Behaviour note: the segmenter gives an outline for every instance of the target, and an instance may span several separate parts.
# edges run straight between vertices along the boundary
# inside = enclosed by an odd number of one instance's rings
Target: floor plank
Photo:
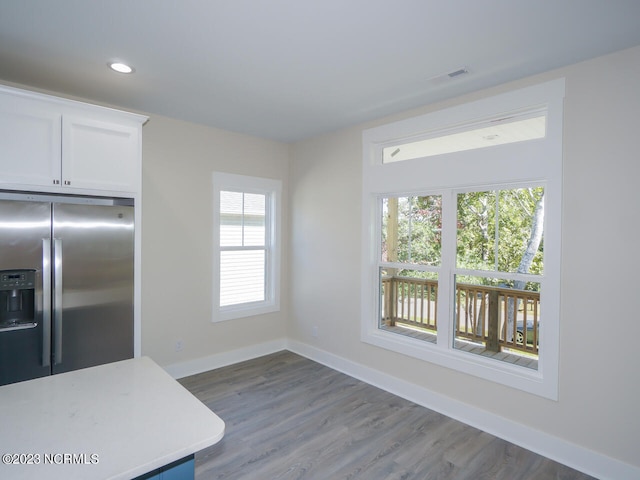
[[[284,351],[260,358],[181,379],[181,383],[226,422],[226,436],[217,445],[196,454],[196,478],[202,480],[216,479],[255,480],[289,479],[442,480],[588,480],[588,476],[471,427],[290,352]]]

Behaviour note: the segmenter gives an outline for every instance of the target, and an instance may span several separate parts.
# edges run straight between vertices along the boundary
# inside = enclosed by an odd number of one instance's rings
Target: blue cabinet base
[[[139,477],[133,480],[194,480],[195,476],[194,455],[192,455],[155,470]]]

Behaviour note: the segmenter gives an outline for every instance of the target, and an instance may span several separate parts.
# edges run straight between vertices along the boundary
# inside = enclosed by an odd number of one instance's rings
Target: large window
[[[254,177],[217,173],[213,174],[214,198],[214,229],[213,233],[214,257],[214,292],[214,321],[243,317],[279,310],[279,262],[280,253],[279,210],[281,186],[279,181]]]
[[[559,80],[368,130],[363,133],[363,220],[362,335],[363,341],[550,398],[557,398],[557,370],[559,325],[562,144],[562,109],[564,82]]]

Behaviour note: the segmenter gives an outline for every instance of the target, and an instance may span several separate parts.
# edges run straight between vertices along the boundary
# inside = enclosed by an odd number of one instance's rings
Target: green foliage
[[[461,268],[512,273],[517,272],[531,238],[534,221],[534,212],[544,193],[543,187],[513,189],[466,193],[458,195],[457,210],[457,266]],[[543,270],[543,242],[542,240],[528,268],[528,273],[541,274]]]
[[[419,197],[399,197],[397,204],[397,220],[398,230],[397,257],[394,261],[424,265],[439,265],[441,256],[442,200],[440,196],[423,196]],[[389,203],[386,198],[383,204],[383,259],[391,259],[391,255],[388,251],[387,238],[387,227],[390,213]]]
[[[478,191],[458,194],[457,203],[457,267],[461,268],[494,272],[517,272],[531,238],[535,208],[544,196],[544,187],[536,187],[486,191]],[[396,259],[389,250],[388,233],[389,216],[394,214],[393,202],[383,199],[382,260],[436,266],[441,262],[442,197],[437,195],[430,196],[398,197],[397,202],[397,219],[398,238]],[[543,273],[543,240],[528,267],[528,273],[539,274]],[[416,276],[418,272],[404,269],[399,275]],[[491,279],[486,279],[487,285],[492,283]]]

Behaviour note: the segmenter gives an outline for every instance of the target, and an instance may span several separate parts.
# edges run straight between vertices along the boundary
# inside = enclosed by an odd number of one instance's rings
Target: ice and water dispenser
[[[0,271],[0,330],[12,330],[32,327],[36,326],[35,315],[35,270],[21,269],[23,270],[4,270]]]

